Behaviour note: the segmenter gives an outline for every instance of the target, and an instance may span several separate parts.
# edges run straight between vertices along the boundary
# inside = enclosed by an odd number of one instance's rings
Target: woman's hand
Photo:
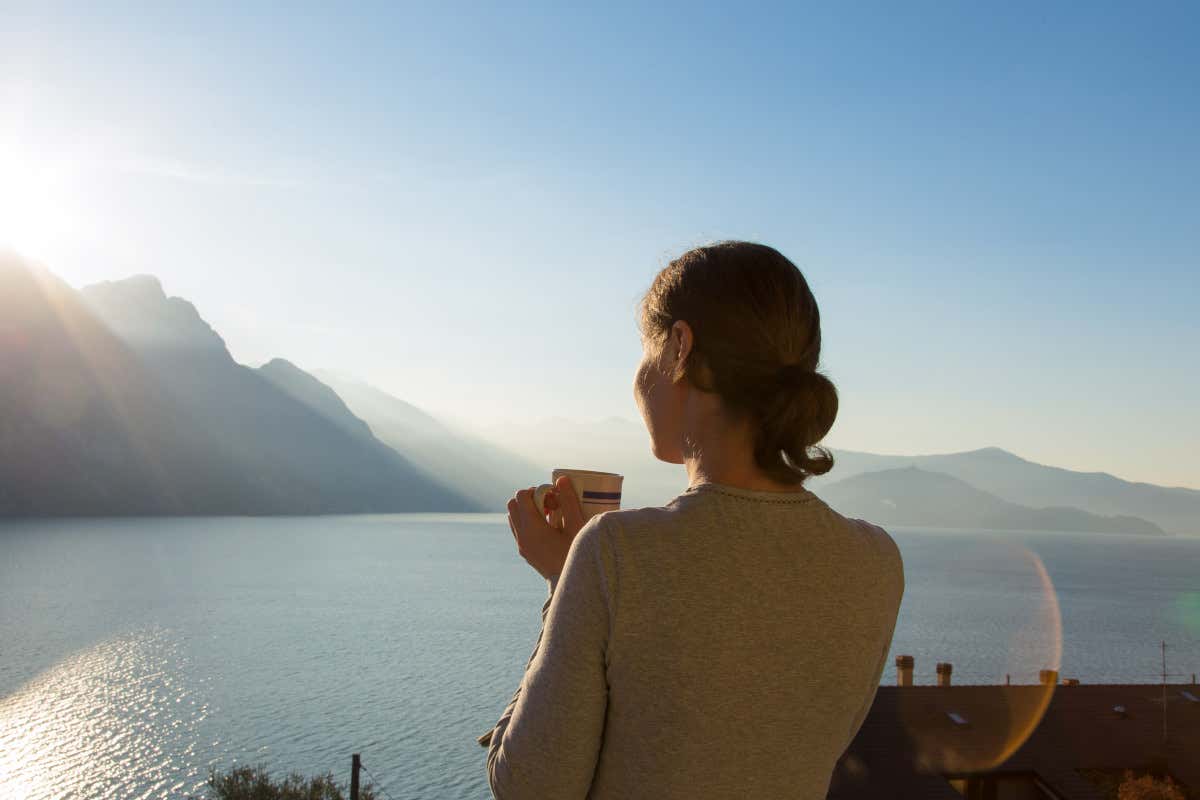
[[[533,496],[536,487],[519,490],[507,504],[509,522],[520,555],[540,574],[547,580],[555,579],[561,574],[570,546],[584,523],[578,496],[571,485],[570,476],[563,475],[557,479],[553,493],[547,493],[546,502],[547,512],[555,508],[552,518],[562,520],[562,528],[550,524],[537,509]]]

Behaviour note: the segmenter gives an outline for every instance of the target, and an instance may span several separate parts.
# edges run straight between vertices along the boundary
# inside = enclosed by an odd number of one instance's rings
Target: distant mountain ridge
[[[623,508],[662,506],[688,488],[688,476],[684,465],[658,461],[652,453],[649,434],[642,422],[611,416],[594,422],[569,419],[560,415],[492,425],[480,431],[482,437],[541,466],[545,477],[537,482],[548,481],[551,469],[561,467],[615,472],[624,475],[621,504]]]
[[[78,293],[40,266],[27,264],[11,254],[0,252],[0,455],[0,516],[148,514],[184,514],[190,509],[243,508],[254,489],[231,471],[222,453],[206,437],[196,436],[185,416],[143,362],[85,307]]]
[[[79,291],[95,313],[142,358],[204,435],[217,442],[232,462],[231,467],[258,481],[268,513],[337,513],[399,511],[474,511],[480,508],[458,492],[430,480],[404,458],[374,438],[367,426],[352,417],[332,391],[284,360],[273,361],[260,371],[235,363],[220,338],[186,300],[166,297],[157,281],[140,277],[85,287]],[[287,496],[281,503],[267,501],[271,492]],[[331,413],[340,404],[342,415]]]
[[[819,495],[829,486],[857,475],[911,466],[952,476],[1003,501],[1034,509],[1058,508],[1071,509],[1103,517],[1134,517],[1176,535],[1200,535],[1200,491],[1129,482],[1101,473],[1084,473],[1036,464],[995,447],[961,453],[921,456],[892,456],[834,449],[834,468],[830,473],[810,479],[806,485]],[[685,489],[689,481],[684,466],[657,461],[650,452],[650,438],[642,422],[615,417],[592,421],[573,420],[559,416],[532,421],[516,420],[484,429],[486,437],[548,465],[572,466],[620,472],[625,476],[623,507],[663,505]],[[1067,489],[1056,495],[1041,483],[1046,479]]]
[[[138,275],[122,280],[101,282],[84,287],[79,293],[85,303],[109,328],[114,334],[134,350],[143,354],[199,357],[206,356],[221,360],[232,361],[224,340],[203,319],[193,304],[179,297],[168,297],[158,279],[151,275]]]
[[[818,489],[816,494],[845,516],[863,518],[880,525],[1007,530],[1039,530],[1134,534],[1156,536],[1167,535],[1160,527],[1143,519],[1126,516],[1100,516],[1074,508],[1060,507],[1032,508],[1009,502],[949,475],[909,466],[900,468],[861,473]]]
[[[469,432],[457,430],[411,404],[361,381],[329,371],[316,370],[315,374],[337,393],[353,413],[366,422],[379,439],[407,457],[431,478],[456,488],[488,511],[500,513],[505,511],[507,502],[518,489],[549,481],[549,471],[532,461]]]
[[[285,359],[276,358],[256,370],[260,375],[304,405],[327,419],[352,436],[362,440],[371,440],[375,438],[371,429],[366,422],[353,414],[339,395],[330,387]]]
[[[481,506],[427,476],[372,436],[364,423],[357,433],[296,397],[304,378],[276,366],[265,375],[234,362],[221,339],[186,300],[167,297],[158,281],[146,275],[74,290],[40,266],[0,253],[0,489],[0,516],[190,514],[292,514],[406,511],[477,511]]]
[[[1035,463],[996,447],[959,453],[910,456],[881,455],[852,451],[834,450],[835,466],[832,472],[810,482],[814,489],[863,473],[913,466],[925,470],[947,474],[1007,501],[1031,507],[1069,506],[1103,516],[1125,515],[1145,519],[1171,533],[1181,535],[1200,535],[1200,490],[1160,486],[1123,480],[1106,473],[1074,471]]]
[[[149,274],[72,289],[45,269],[0,251],[0,516],[83,514],[275,514],[386,511],[501,511],[514,490],[548,480],[552,466],[611,470],[625,475],[623,507],[663,505],[688,486],[686,469],[654,459],[644,425],[619,416],[584,423],[560,416],[498,425],[479,433],[457,429],[411,404],[355,379],[327,371],[312,374],[281,358],[254,369],[235,363],[222,339],[188,300],[167,296],[158,280]],[[817,493],[888,524],[1047,528],[1145,533],[1200,534],[1200,491],[1124,481],[1103,473],[1084,473],[1033,463],[997,447],[960,453],[898,457],[835,449],[835,469],[807,483]]]

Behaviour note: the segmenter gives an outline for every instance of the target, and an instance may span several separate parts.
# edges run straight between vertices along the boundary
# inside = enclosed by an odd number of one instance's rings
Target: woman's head
[[[818,371],[821,341],[819,308],[800,270],[774,248],[750,242],[728,241],[691,249],[660,270],[641,302],[638,323],[645,352],[634,382],[634,393],[649,430],[655,455],[666,462],[683,463],[682,442],[687,432],[689,392],[698,391],[709,399],[720,424],[749,430],[755,465],[767,476],[780,484],[799,484],[810,475],[826,473],[832,466],[832,455],[816,444],[827,434],[836,417],[838,402],[835,386]]]

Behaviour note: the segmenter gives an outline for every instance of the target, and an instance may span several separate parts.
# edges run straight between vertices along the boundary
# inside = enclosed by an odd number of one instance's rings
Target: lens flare
[[[1186,592],[1177,597],[1175,603],[1176,612],[1183,628],[1200,637],[1200,592]]]
[[[1029,738],[1044,716],[1055,691],[1062,652],[1062,621],[1057,595],[1047,570],[1039,557],[1020,543],[1004,542],[987,555],[988,562],[981,574],[1005,573],[1003,586],[1023,585],[1025,589],[1004,600],[1011,604],[1011,624],[1000,630],[980,630],[980,635],[1004,638],[1006,658],[986,685],[947,690],[936,686],[912,686],[896,692],[898,718],[904,726],[913,763],[924,769],[944,773],[971,773],[991,770],[1006,760]]]

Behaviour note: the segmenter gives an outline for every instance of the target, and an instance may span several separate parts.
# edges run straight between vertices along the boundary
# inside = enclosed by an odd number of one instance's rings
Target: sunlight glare
[[[67,160],[51,161],[34,157],[28,151],[6,145],[0,148],[0,246],[8,246],[25,256],[44,258],[71,233],[72,229],[73,169]]]

